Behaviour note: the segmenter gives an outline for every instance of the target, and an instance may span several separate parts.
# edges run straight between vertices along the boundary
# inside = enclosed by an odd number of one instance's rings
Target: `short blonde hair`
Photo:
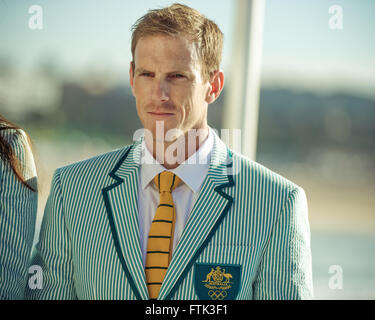
[[[175,3],[168,7],[160,9],[151,10],[146,14],[136,21],[132,28],[132,39],[131,48],[133,61],[132,62],[133,69],[135,68],[134,57],[136,46],[139,39],[154,35],[163,34],[172,36],[179,35],[185,36],[191,41],[196,44],[197,53],[202,65],[202,75],[205,80],[209,80],[212,73],[219,70],[222,57],[223,38],[223,34],[217,25],[212,21],[208,19],[198,11],[185,5]]]

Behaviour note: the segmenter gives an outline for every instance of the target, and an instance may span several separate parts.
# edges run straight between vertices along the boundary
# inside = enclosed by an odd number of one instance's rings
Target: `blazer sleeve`
[[[27,282],[29,260],[34,237],[38,198],[37,193],[29,189],[17,179],[9,163],[6,163],[0,159],[0,299],[8,299],[15,300],[24,298],[24,288]],[[20,130],[5,130],[1,132],[3,136],[9,143],[14,153],[20,164],[23,176],[27,183],[34,188],[37,189],[37,180],[34,160],[24,132]]]
[[[253,285],[253,293],[254,299],[313,299],[312,266],[310,239],[310,229],[308,219],[308,213],[306,195],[302,188],[298,187],[290,192],[289,197],[280,214],[266,248],[258,271],[257,277]]]
[[[32,265],[41,267],[42,273],[42,288],[31,289],[30,287],[26,288],[26,297],[29,299],[44,299],[48,300],[63,299],[69,300],[73,299],[77,299],[74,286],[73,263],[71,248],[70,237],[63,206],[59,168],[54,173],[52,181],[51,191],[46,204],[38,243],[33,254]]]

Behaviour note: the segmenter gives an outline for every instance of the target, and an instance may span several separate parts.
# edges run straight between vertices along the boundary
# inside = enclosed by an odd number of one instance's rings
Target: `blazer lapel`
[[[138,300],[144,299],[148,299],[148,294],[141,254],[141,250],[139,240],[138,212],[137,205],[139,161],[141,153],[141,139],[130,147],[118,162],[109,175],[116,181],[102,190],[104,200],[107,212],[114,243],[122,266],[132,289]]]
[[[233,198],[224,192],[225,188],[234,186],[232,175],[230,173],[233,165],[231,152],[215,133],[214,136],[214,146],[212,151],[211,160],[207,176],[203,183],[198,199],[194,205],[184,231],[174,253],[162,286],[158,299],[171,299],[188,272],[189,272],[192,266],[217,230],[232,205]]]

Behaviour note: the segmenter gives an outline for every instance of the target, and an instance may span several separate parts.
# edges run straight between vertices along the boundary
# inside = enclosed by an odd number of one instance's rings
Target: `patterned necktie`
[[[146,260],[146,268],[145,268],[147,284],[150,299],[155,299],[157,298],[171,259],[173,246],[173,237],[176,215],[172,195],[172,191],[181,183],[181,179],[171,172],[165,171],[155,176],[154,181],[155,185],[158,187],[160,195],[160,200],[153,220],[150,229],[148,241]]]

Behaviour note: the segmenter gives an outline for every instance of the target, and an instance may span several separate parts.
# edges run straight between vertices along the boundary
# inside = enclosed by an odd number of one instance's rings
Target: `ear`
[[[221,70],[212,73],[210,77],[209,85],[209,89],[207,93],[206,100],[207,103],[210,104],[214,102],[219,96],[223,89],[224,83],[224,72]]]
[[[133,61],[131,62],[130,63],[129,74],[129,78],[130,84],[132,91],[133,95],[135,95],[134,92],[134,73],[135,65]]]

